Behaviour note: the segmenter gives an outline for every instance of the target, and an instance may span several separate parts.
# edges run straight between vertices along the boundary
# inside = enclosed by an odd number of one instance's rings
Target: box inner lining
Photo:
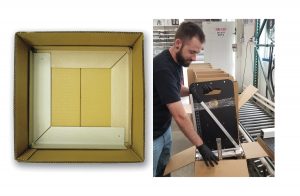
[[[42,48],[31,54],[30,68],[30,143],[33,148],[46,148],[115,149],[124,149],[131,144],[132,81],[131,49],[124,47],[94,47],[89,51],[78,48],[54,47],[56,49]]]

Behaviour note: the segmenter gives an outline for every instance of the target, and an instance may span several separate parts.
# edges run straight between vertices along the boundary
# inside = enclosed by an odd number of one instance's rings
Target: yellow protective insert
[[[99,126],[104,127],[111,126],[111,69],[95,68],[88,68],[86,69],[81,69],[81,126]]]
[[[52,99],[51,104],[52,102],[51,125],[54,126],[80,126],[80,69],[70,69],[56,68],[52,68]]]

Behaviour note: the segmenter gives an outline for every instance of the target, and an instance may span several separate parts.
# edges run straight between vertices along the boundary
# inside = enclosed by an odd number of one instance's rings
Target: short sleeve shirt
[[[178,65],[173,59],[168,49],[164,51],[157,55],[153,60],[153,105],[153,130],[154,128],[153,138],[155,139],[163,135],[171,124],[172,117],[170,112],[167,107],[167,103],[168,104],[180,101],[180,92],[182,80],[182,66]]]

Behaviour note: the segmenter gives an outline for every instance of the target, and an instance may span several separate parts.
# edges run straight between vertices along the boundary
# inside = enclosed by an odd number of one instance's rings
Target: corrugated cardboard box
[[[235,177],[249,176],[247,165],[247,159],[257,158],[264,157],[268,156],[264,149],[256,142],[252,142],[250,143],[245,143],[241,144],[243,152],[243,156],[236,159],[225,159],[221,160],[217,166],[213,167],[207,167],[203,161],[196,160],[196,148],[192,147],[172,156],[165,170],[164,175],[166,175],[179,169],[189,164],[194,163],[194,176],[219,177],[223,177],[228,176],[232,177],[237,176]],[[237,113],[239,108],[250,99],[257,90],[257,89],[252,86],[250,86],[244,90],[244,91],[239,97],[237,91],[237,82],[234,82],[234,90],[235,102]],[[188,69],[188,76],[191,83],[199,81],[195,80],[195,72],[199,71],[199,69],[201,73],[202,70],[197,68],[197,65]],[[185,107],[187,114],[192,112],[191,105]],[[208,81],[213,81],[216,79],[213,77],[208,77]],[[208,71],[212,70],[212,72],[219,71],[211,68],[204,71]],[[207,67],[207,64],[203,65]]]
[[[14,91],[15,157],[17,161],[36,162],[139,162],[144,160],[144,84],[143,61],[143,34],[136,32],[18,32],[15,36],[15,87]]]

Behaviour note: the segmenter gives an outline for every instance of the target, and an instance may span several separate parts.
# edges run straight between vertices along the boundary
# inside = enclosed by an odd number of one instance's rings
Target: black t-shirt
[[[153,136],[153,140],[163,135],[168,128],[171,124],[172,117],[166,105],[167,104],[175,102],[180,101],[180,92],[182,80],[182,66],[178,65],[173,59],[168,49],[163,51],[163,52],[154,57],[153,62],[153,82],[154,80],[153,87],[153,121],[154,126],[153,127],[154,131]]]

